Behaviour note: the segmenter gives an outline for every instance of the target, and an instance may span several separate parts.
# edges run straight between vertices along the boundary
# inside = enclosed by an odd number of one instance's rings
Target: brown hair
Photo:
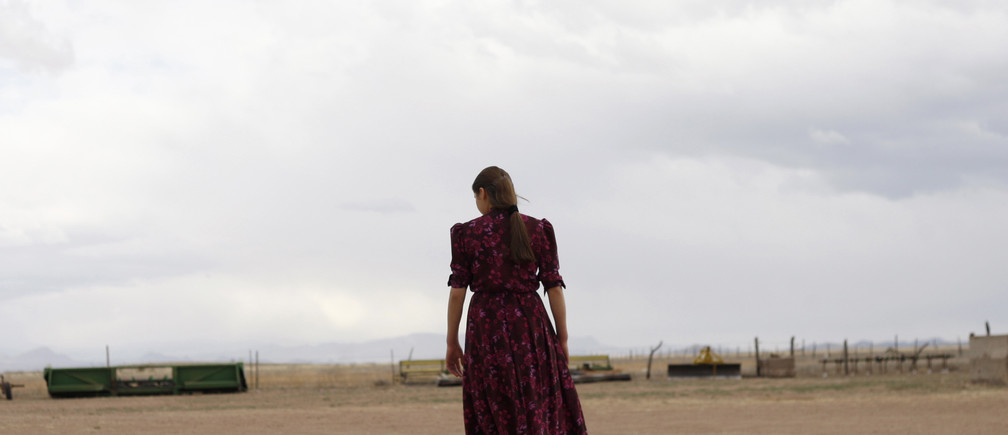
[[[490,166],[481,171],[474,180],[472,187],[473,193],[477,193],[482,187],[487,193],[491,208],[502,210],[507,210],[512,207],[517,207],[517,197],[511,178],[507,172],[497,166]],[[528,231],[519,212],[510,213],[509,220],[511,235],[510,247],[512,260],[516,262],[534,261],[535,257],[530,241]]]

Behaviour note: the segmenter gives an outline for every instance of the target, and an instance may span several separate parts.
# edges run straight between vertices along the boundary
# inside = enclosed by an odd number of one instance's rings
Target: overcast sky
[[[469,186],[481,168],[497,164],[512,173],[525,213],[555,224],[572,334],[619,346],[665,343],[745,346],[756,336],[781,345],[791,336],[813,341],[966,336],[989,320],[995,332],[1008,333],[1008,4],[997,1],[461,1],[87,1],[0,1],[0,307],[1,353],[15,353],[41,346],[68,353],[105,346],[146,350],[360,341],[445,329],[450,225],[478,216]]]

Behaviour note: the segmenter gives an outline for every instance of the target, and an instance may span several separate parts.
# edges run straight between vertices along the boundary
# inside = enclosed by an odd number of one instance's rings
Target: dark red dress
[[[451,230],[452,262],[448,286],[455,288],[470,288],[473,292],[468,313],[465,342],[463,392],[465,429],[467,434],[587,434],[578,397],[560,344],[537,290],[541,281],[544,289],[565,285],[560,274],[553,226],[548,221],[522,216],[529,234],[536,261],[516,264],[510,258],[510,231],[507,211],[493,210],[488,214],[463,224],[455,224]]]

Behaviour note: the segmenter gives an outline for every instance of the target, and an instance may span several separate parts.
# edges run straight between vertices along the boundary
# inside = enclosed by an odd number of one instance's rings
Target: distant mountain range
[[[46,366],[50,365],[55,367],[64,366],[72,366],[78,362],[64,355],[56,353],[50,349],[45,347],[40,347],[24,353],[11,357],[4,356],[0,355],[0,371],[21,371],[40,370]]]
[[[260,363],[305,363],[324,364],[385,362],[409,359],[444,359],[445,339],[442,334],[412,334],[406,336],[355,343],[327,343],[315,345],[300,345],[294,346],[274,345],[262,346],[257,349]],[[211,350],[198,348],[185,352],[184,356],[155,352],[149,352],[137,355],[120,355],[114,350],[111,365],[192,362],[248,361],[249,349],[228,349],[216,347]],[[105,366],[106,360],[78,360],[45,347],[41,347],[24,353],[12,356],[0,355],[0,371],[37,371],[47,366],[56,367],[72,367]],[[621,348],[602,344],[590,337],[570,338],[568,345],[572,353],[596,353],[625,352]]]
[[[386,362],[410,359],[444,359],[445,344],[444,335],[423,333],[392,338],[353,343],[340,343],[336,342],[313,345],[266,345],[253,350],[258,353],[260,363],[294,363],[327,364]],[[216,362],[249,361],[249,348],[231,348],[219,346],[194,347],[178,354],[141,350],[132,354],[127,350],[117,349],[112,352],[111,365],[122,365],[191,362]],[[76,359],[46,347],[42,347],[12,356],[0,355],[0,372],[41,370],[45,367],[74,367],[105,366],[106,360]],[[608,354],[615,357],[646,354],[647,348],[632,348],[602,344],[591,337],[572,337],[568,343],[571,354]],[[860,341],[848,343],[849,348],[863,351],[870,346],[879,354],[892,346],[892,342],[877,342]],[[662,348],[660,354],[672,351],[676,354],[695,354],[703,346],[699,344],[687,345],[667,345]],[[805,351],[838,352],[842,350],[842,343],[805,343]],[[933,338],[919,341],[918,347],[930,342],[927,350],[931,350],[931,346],[955,346],[960,343]],[[900,340],[901,351],[908,352],[915,342]],[[760,349],[767,352],[785,351],[785,349]]]

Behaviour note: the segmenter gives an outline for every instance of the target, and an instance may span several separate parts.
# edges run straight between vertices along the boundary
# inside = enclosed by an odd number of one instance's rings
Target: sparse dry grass
[[[337,365],[307,364],[260,364],[259,388],[267,390],[276,389],[291,389],[306,388],[329,389],[348,389],[367,388],[372,386],[392,383],[394,376],[391,367],[387,364],[341,364]],[[255,374],[251,367],[246,367],[246,375],[250,386],[254,386],[256,381]]]
[[[798,377],[822,377],[824,372],[822,361],[825,355],[821,350],[814,358],[811,352],[796,352],[796,373]],[[693,362],[693,355],[662,355],[659,351],[652,363],[652,377],[664,378],[668,364],[689,364]],[[741,363],[743,377],[752,377],[756,376],[755,365],[755,357],[750,353],[741,353],[730,352],[721,355],[726,363]],[[613,359],[614,367],[636,375],[645,376],[647,365],[647,355],[630,358],[621,358]],[[957,347],[946,347],[928,350],[927,354],[931,352],[952,354],[954,357],[948,360],[948,371],[966,370],[969,364],[968,357],[964,354],[960,357]],[[910,374],[910,361],[902,364],[902,372],[892,361],[888,365],[885,375]],[[836,365],[831,362],[826,365],[826,377],[843,376],[842,372],[838,373]],[[850,374],[857,376],[866,374],[864,362],[857,364],[858,373],[854,373],[854,364],[849,365]],[[923,358],[918,361],[917,374],[927,374],[927,363]],[[862,350],[857,351],[851,350],[849,354],[851,358],[863,358],[870,355]],[[932,360],[932,372],[942,371],[941,360]],[[840,353],[834,349],[828,358],[833,359],[840,358]],[[873,370],[873,375],[883,375],[876,366]],[[761,358],[768,358],[770,353],[761,353]],[[880,355],[880,351],[872,355]],[[909,352],[908,348],[902,351]]]
[[[12,384],[20,384],[25,386],[12,389],[14,398],[29,397],[47,397],[48,395],[45,382],[40,371],[35,372],[4,372],[4,379]]]

